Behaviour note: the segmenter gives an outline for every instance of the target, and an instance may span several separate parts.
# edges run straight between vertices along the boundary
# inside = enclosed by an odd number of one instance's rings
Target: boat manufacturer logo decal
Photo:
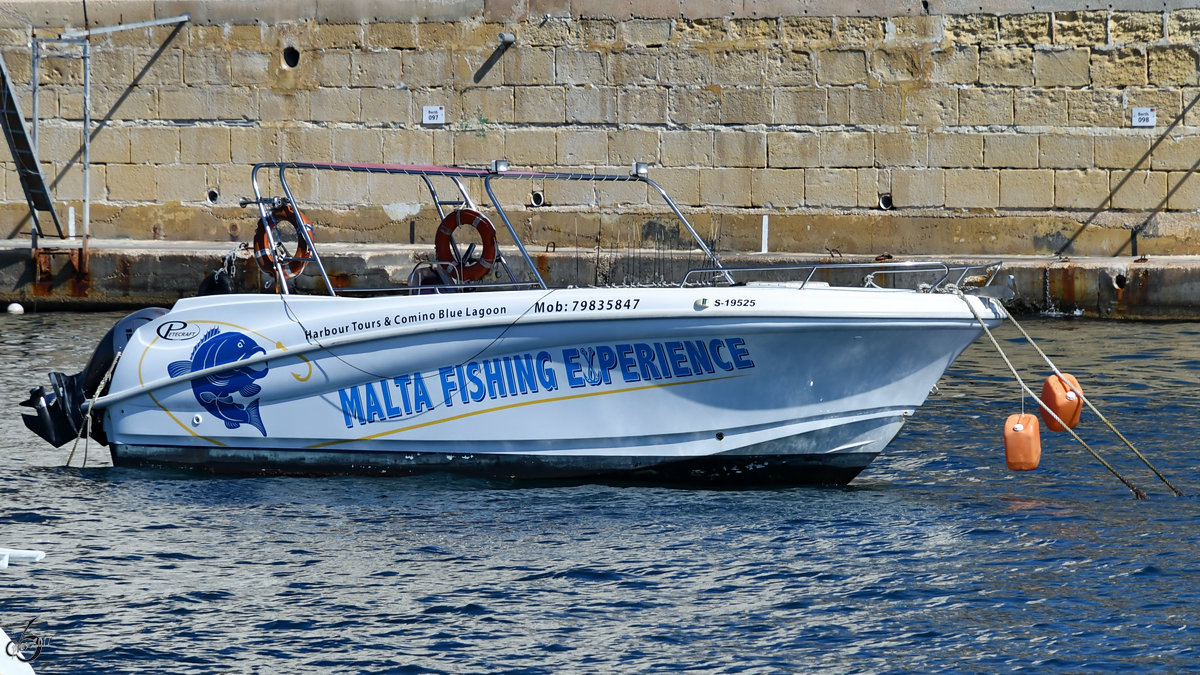
[[[267,374],[268,368],[265,362],[236,366],[193,379],[191,385],[197,401],[212,414],[223,421],[228,429],[236,429],[245,423],[256,429],[265,437],[267,433],[259,411],[259,401],[257,397],[262,388],[254,382]],[[234,331],[222,333],[217,326],[206,333],[193,350],[190,360],[175,361],[168,364],[167,370],[172,378],[216,366],[237,363],[266,352],[254,339],[243,333]]]
[[[194,338],[200,334],[200,328],[197,326],[193,326],[184,321],[166,321],[156,329],[157,335],[163,339],[170,340],[186,341]]]

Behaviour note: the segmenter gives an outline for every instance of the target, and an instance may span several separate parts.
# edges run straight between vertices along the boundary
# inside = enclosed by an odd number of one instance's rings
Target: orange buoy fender
[[[1013,414],[1008,417],[1005,424],[1004,435],[1006,462],[1009,469],[1015,471],[1029,471],[1037,468],[1040,461],[1041,450],[1039,425],[1037,416],[1030,414]]]
[[[276,251],[271,247],[267,231],[268,226],[274,228],[277,222],[290,222],[297,232],[297,245],[295,253],[282,268],[284,277],[289,280],[302,273],[312,255],[310,243],[313,236],[313,230],[311,224],[305,215],[288,203],[273,209],[270,215],[273,222],[267,223],[260,217],[254,237],[254,255],[259,266],[263,271],[274,274],[275,268]]]
[[[1069,374],[1063,373],[1061,377],[1055,374],[1050,375],[1045,381],[1042,389],[1041,400],[1048,407],[1061,419],[1066,426],[1059,423],[1042,409],[1042,417],[1048,429],[1057,432],[1063,431],[1067,428],[1074,428],[1079,422],[1083,406],[1083,402],[1078,392],[1082,393],[1082,389],[1075,377]]]
[[[458,209],[446,216],[439,225],[435,239],[436,260],[441,263],[453,264],[453,271],[459,280],[470,281],[481,279],[490,272],[498,257],[495,226],[480,212],[470,209]],[[479,259],[469,265],[464,261],[457,261],[452,247],[451,235],[457,227],[464,224],[470,225],[478,231],[482,241],[482,253]]]

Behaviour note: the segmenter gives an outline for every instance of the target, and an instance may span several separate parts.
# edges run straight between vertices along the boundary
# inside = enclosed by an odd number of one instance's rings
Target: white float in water
[[[24,309],[22,305],[14,302],[7,306],[7,312],[11,314],[24,314]]]
[[[45,555],[43,551],[0,548],[0,568],[7,568],[10,562],[37,562],[43,559]]]

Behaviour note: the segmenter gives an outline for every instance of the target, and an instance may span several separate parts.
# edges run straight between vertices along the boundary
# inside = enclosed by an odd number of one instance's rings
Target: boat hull
[[[684,457],[652,454],[580,455],[557,453],[467,453],[448,451],[277,450],[262,448],[233,448],[113,445],[112,450],[114,465],[196,470],[222,474],[407,476],[441,472],[486,478],[575,480],[605,480],[677,484],[761,485],[847,484],[869,465],[903,425],[902,418],[848,423],[747,449],[700,456]],[[849,445],[854,451],[829,452],[824,449]]]
[[[961,298],[912,292],[744,287],[721,289],[575,289],[362,300],[258,296],[183,301],[168,313],[134,332],[114,375],[109,395],[99,400],[115,464],[191,468],[217,472],[402,475],[443,471],[501,478],[599,479],[736,484],[846,483],[852,479],[890,442],[956,356],[979,334],[978,324]],[[989,321],[998,323],[1003,310],[972,298]]]
[[[878,453],[842,453],[830,455],[717,455],[684,459],[652,456],[611,459],[552,457],[525,455],[412,455],[397,453],[278,451],[247,449],[194,449],[118,446],[114,447],[114,465],[123,466],[197,470],[218,474],[243,474],[309,476],[338,475],[406,476],[441,473],[496,479],[643,482],[668,485],[673,484],[740,486],[769,485],[843,485],[850,482],[872,462]]]

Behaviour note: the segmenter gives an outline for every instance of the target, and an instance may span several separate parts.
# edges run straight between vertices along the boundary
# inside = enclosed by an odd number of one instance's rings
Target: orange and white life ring
[[[285,279],[291,279],[302,273],[312,255],[311,242],[313,235],[313,228],[305,215],[293,207],[292,203],[286,203],[272,210],[270,214],[271,222],[267,223],[260,219],[254,236],[254,253],[256,261],[263,271],[274,274],[277,251],[272,248],[267,228],[275,228],[278,222],[288,222],[295,228],[297,235],[297,245],[294,255],[289,255],[279,242],[277,230],[275,238],[280,248],[280,259],[286,261],[281,267]]]
[[[447,215],[441,222],[437,230],[435,241],[436,258],[438,262],[450,265],[455,277],[463,281],[472,281],[481,279],[491,271],[498,257],[498,250],[496,240],[496,230],[490,221],[480,212],[470,209],[458,209]],[[480,258],[472,262],[456,260],[455,253],[453,249],[451,235],[458,226],[466,224],[474,227],[481,237],[483,250]]]

